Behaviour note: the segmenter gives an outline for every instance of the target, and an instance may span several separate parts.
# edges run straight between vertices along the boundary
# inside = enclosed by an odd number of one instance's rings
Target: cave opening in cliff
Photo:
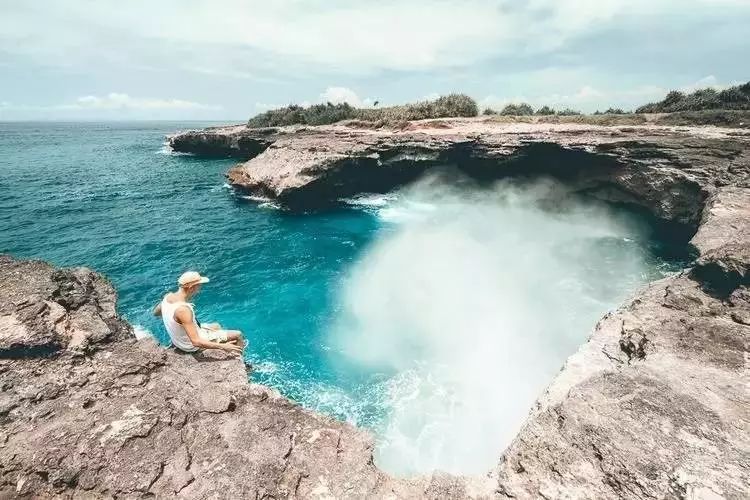
[[[359,392],[360,403],[378,416],[367,423],[377,434],[376,463],[389,472],[404,476],[441,470],[459,474],[480,474],[490,469],[518,431],[532,405],[565,361],[585,340],[600,317],[623,303],[637,288],[681,267],[664,256],[673,255],[671,242],[655,237],[657,226],[645,214],[580,195],[564,183],[550,179],[514,179],[481,184],[450,167],[431,172],[413,184],[386,195],[361,196],[349,201],[376,215],[384,225],[378,237],[351,268],[340,292],[340,310],[330,332],[331,344],[340,355],[335,361],[354,377],[368,381]]]

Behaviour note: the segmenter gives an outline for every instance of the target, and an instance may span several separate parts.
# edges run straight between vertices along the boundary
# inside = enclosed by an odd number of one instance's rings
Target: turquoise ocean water
[[[326,213],[293,215],[239,196],[225,185],[224,173],[235,160],[208,160],[170,153],[164,146],[164,134],[209,124],[142,122],[138,123],[0,123],[0,250],[18,257],[43,259],[62,266],[86,265],[109,276],[119,292],[119,311],[128,321],[166,341],[161,324],[149,311],[183,271],[194,268],[212,279],[196,300],[199,318],[245,331],[251,343],[244,357],[255,365],[254,380],[272,385],[304,405],[374,430],[381,443],[399,442],[382,453],[386,468],[408,474],[439,467],[458,472],[481,470],[485,465],[457,462],[449,444],[433,447],[423,429],[430,427],[429,414],[442,419],[442,407],[423,393],[427,386],[404,380],[434,360],[444,361],[431,341],[433,328],[401,319],[431,315],[430,302],[439,307],[444,295],[431,296],[435,276],[453,276],[450,287],[460,286],[465,272],[431,252],[440,272],[427,271],[414,279],[424,279],[424,287],[415,292],[393,280],[394,295],[386,288],[391,285],[367,275],[366,265],[408,279],[410,269],[420,273],[419,264],[394,271],[401,246],[409,246],[409,214],[436,211],[422,200],[393,208],[391,197],[379,197]],[[653,243],[626,229],[623,233],[586,236],[602,254],[584,269],[558,278],[563,296],[571,285],[588,297],[583,313],[557,318],[579,334],[559,348],[554,363],[542,371],[545,378],[559,370],[559,363],[583,341],[598,317],[646,282],[672,269],[655,255]],[[414,359],[414,366],[384,363],[360,364],[345,352],[347,344],[339,341],[348,328],[377,332],[361,342],[377,341],[378,330],[423,329],[427,333],[409,345],[408,361]],[[382,300],[384,312],[426,293],[426,302],[396,315],[363,312],[358,301],[372,292],[371,304]],[[461,380],[443,381],[426,369],[439,400],[453,397],[462,405]],[[458,253],[473,252],[493,260],[481,230]],[[440,241],[439,225],[417,234],[426,238],[413,243]],[[464,324],[459,307],[447,321]],[[498,456],[500,444],[491,443],[487,456]],[[452,425],[475,425],[470,419],[451,420]],[[449,424],[438,433],[450,435]],[[398,342],[384,334],[383,342]],[[463,216],[450,219],[460,225]],[[394,456],[408,457],[401,463]]]

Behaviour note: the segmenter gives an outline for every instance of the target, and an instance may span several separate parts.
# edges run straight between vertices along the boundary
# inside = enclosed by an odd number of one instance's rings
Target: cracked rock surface
[[[58,270],[43,262],[15,260],[0,256],[0,388],[0,498],[57,496],[67,498],[159,497],[210,498],[614,498],[746,498],[750,479],[750,397],[747,390],[750,288],[741,284],[719,296],[692,269],[651,284],[620,309],[605,316],[536,403],[518,436],[500,457],[499,465],[484,477],[455,477],[437,472],[430,477],[395,479],[378,470],[372,461],[373,440],[366,432],[300,408],[271,389],[249,383],[243,363],[219,350],[189,356],[132,337],[131,328],[115,314],[115,291],[102,277],[84,268]],[[701,252],[695,267],[729,244],[748,248],[748,220],[726,206],[749,207],[749,191],[725,188],[715,192],[692,244]]]
[[[716,191],[706,206],[702,225],[691,243],[701,252],[694,269],[650,284],[623,307],[603,318],[597,325],[589,341],[567,360],[564,367],[536,404],[523,429],[503,455],[498,468],[498,493],[509,498],[676,498],[747,498],[750,491],[750,400],[748,371],[750,336],[750,292],[747,281],[737,281],[725,274],[707,274],[695,271],[711,263],[731,261],[734,270],[747,269],[750,244],[750,189],[722,188]],[[710,284],[700,280],[705,276],[712,278]]]
[[[243,362],[220,351],[205,351],[199,355],[180,354],[148,340],[136,341],[129,326],[115,314],[115,291],[105,279],[88,269],[57,270],[44,262],[16,260],[0,255],[0,341],[0,425],[0,498],[58,496],[72,498],[155,497],[216,498],[337,498],[445,496],[466,496],[466,483],[443,475],[399,482],[379,471],[372,462],[373,441],[369,435],[348,425],[305,410],[266,387],[249,383]]]

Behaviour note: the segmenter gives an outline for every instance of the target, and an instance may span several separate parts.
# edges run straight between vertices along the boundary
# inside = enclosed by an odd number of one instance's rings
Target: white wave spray
[[[388,375],[380,390],[388,413],[378,433],[377,463],[392,474],[405,475],[440,470],[456,473],[482,473],[490,469],[521,426],[530,407],[572,352],[585,340],[596,320],[644,281],[643,247],[633,242],[643,235],[634,222],[599,205],[572,201],[561,187],[547,182],[524,187],[501,183],[491,190],[464,189],[434,176],[399,194],[398,200],[379,210],[384,219],[396,222],[354,267],[342,293],[342,315],[332,331],[332,342],[352,364]]]

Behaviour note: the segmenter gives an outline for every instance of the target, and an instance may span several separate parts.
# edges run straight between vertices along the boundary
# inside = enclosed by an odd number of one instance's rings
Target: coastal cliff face
[[[691,242],[701,254],[692,269],[651,284],[617,311],[604,317],[597,325],[590,339],[571,357],[534,407],[526,424],[501,459],[498,470],[498,492],[506,497],[524,498],[747,498],[750,475],[746,460],[750,453],[750,396],[747,387],[750,328],[750,277],[748,253],[750,246],[750,189],[720,188],[709,199],[700,229]]]
[[[587,342],[572,356],[538,400],[518,435],[506,451],[498,449],[499,464],[484,477],[454,477],[439,473],[407,480],[389,477],[373,464],[373,440],[366,432],[300,408],[271,389],[249,383],[243,363],[220,352],[185,355],[133,337],[131,328],[116,315],[114,289],[104,278],[85,268],[60,270],[41,262],[0,258],[0,497],[101,497],[270,498],[746,498],[750,481],[750,398],[747,387],[750,322],[750,195],[747,136],[728,129],[622,129],[540,127],[469,137],[450,122],[445,126],[413,124],[413,130],[372,132],[338,126],[263,132],[265,151],[228,173],[234,185],[306,207],[318,196],[331,203],[341,196],[389,188],[453,157],[476,178],[550,174],[607,199],[637,204],[663,219],[697,230],[690,242],[698,257],[686,271],[652,284],[598,323]],[[256,132],[242,128],[205,130],[206,154],[222,154]],[[243,146],[235,156],[249,155],[254,146]],[[193,135],[173,137],[174,146]]]
[[[265,130],[263,151],[227,172],[230,183],[240,190],[273,198],[293,209],[317,208],[360,193],[387,191],[415,179],[429,168],[449,164],[484,182],[507,177],[553,176],[581,191],[607,200],[639,206],[681,231],[684,241],[698,253],[689,270],[652,284],[598,323],[590,338],[568,361],[531,411],[528,420],[491,475],[494,483],[493,496],[520,498],[745,498],[750,477],[745,458],[750,454],[750,397],[746,388],[750,321],[750,136],[747,131],[727,128],[638,126],[617,127],[565,124],[498,124],[481,119],[419,121],[402,130],[364,130],[343,126]],[[241,126],[222,130],[231,137],[249,137],[256,132]]]
[[[550,124],[498,123],[481,119],[443,119],[412,123],[403,130],[367,130],[343,125],[254,129],[241,126],[212,129],[175,135],[169,140],[174,150],[248,158],[227,173],[230,184],[241,191],[272,198],[292,209],[302,210],[319,208],[364,192],[386,192],[414,180],[430,168],[451,165],[479,180],[489,182],[501,178],[548,176],[555,177],[576,189],[609,201],[624,202],[644,207],[661,219],[695,229],[700,221],[702,205],[716,186],[750,186],[750,131],[711,127],[624,126],[616,127],[575,124]],[[213,141],[223,144],[223,148],[200,151],[202,144]]]
[[[0,497],[44,497],[111,498],[116,497],[261,498],[744,498],[750,475],[745,463],[750,449],[750,401],[745,384],[748,334],[750,330],[750,276],[745,259],[739,286],[720,298],[702,289],[707,284],[691,277],[697,270],[714,265],[739,270],[737,259],[725,264],[728,246],[750,247],[750,220],[743,215],[750,203],[748,191],[727,188],[714,195],[694,244],[703,253],[694,270],[657,282],[598,324],[589,341],[571,358],[535,406],[520,433],[487,477],[463,478],[441,474],[409,480],[395,479],[378,470],[372,461],[373,441],[364,431],[305,410],[266,387],[248,383],[244,364],[218,350],[190,356],[133,337],[130,327],[115,314],[115,291],[102,277],[86,269],[57,270],[45,263],[0,257],[0,384],[3,390],[0,402]]]
[[[466,483],[441,475],[409,481],[396,481],[375,468],[372,458],[373,442],[369,435],[348,425],[302,409],[269,388],[249,383],[243,362],[220,351],[205,351],[200,355],[180,354],[148,340],[136,341],[129,326],[115,312],[116,292],[104,278],[85,268],[58,270],[43,262],[17,260],[0,255],[0,387],[0,498],[53,496],[87,498],[141,497],[230,498],[270,498],[459,497],[467,494]]]

